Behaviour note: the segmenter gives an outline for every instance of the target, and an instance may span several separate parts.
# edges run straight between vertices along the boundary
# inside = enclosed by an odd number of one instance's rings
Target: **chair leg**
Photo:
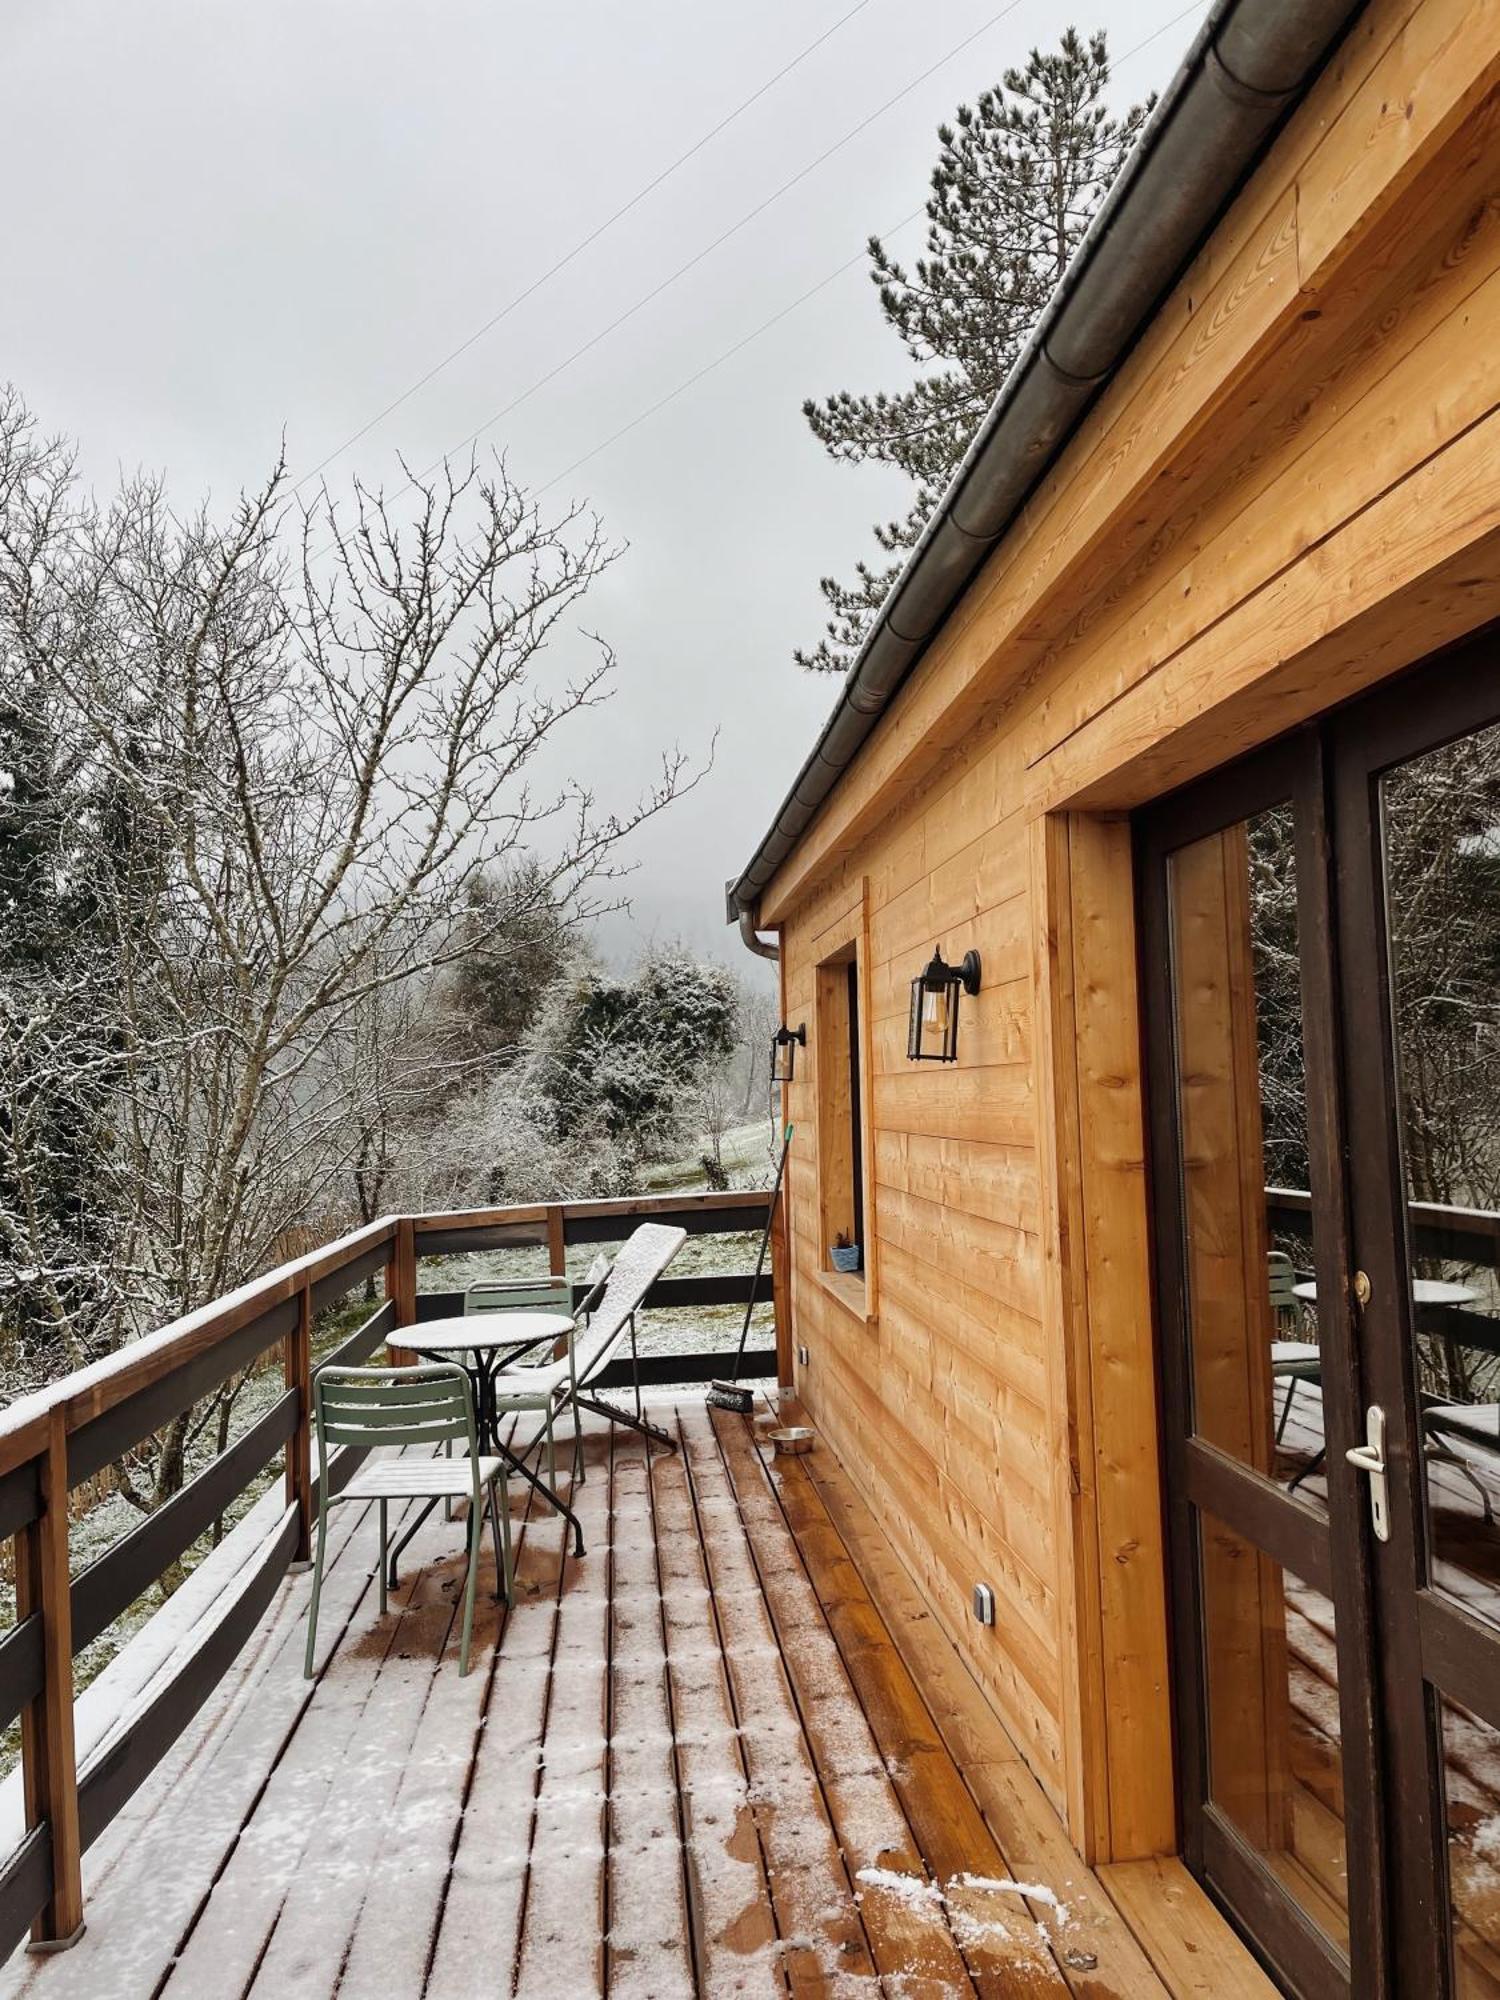
[[[383,1497],[378,1501],[380,1543],[379,1560],[380,1592],[380,1612],[383,1617],[388,1607],[387,1547],[388,1537],[387,1502]]]
[[[1275,1434],[1275,1441],[1277,1445],[1281,1444],[1298,1383],[1298,1377],[1289,1378],[1286,1397]]]
[[[461,1643],[460,1670],[461,1677],[468,1674],[479,1551],[481,1543],[483,1507],[476,1502],[472,1502],[469,1529],[468,1562],[464,1595],[464,1612]]]
[[[313,1678],[316,1631],[324,1563],[326,1531],[326,1507],[320,1502],[316,1526],[316,1536],[311,1595],[308,1613],[308,1626],[304,1670],[305,1678]]]
[[[436,1498],[425,1502],[390,1551],[386,1567],[389,1579],[389,1587],[393,1590],[398,1587],[397,1565],[400,1557],[438,1504]]]
[[[556,1465],[553,1410],[549,1401],[547,1410],[545,1428],[548,1475],[548,1484],[556,1487]]]
[[[575,1482],[580,1486],[584,1481],[584,1470],[581,1431],[581,1414],[576,1399],[573,1403],[574,1428],[573,1449],[573,1473]]]
[[[502,1472],[489,1486],[489,1510],[496,1560],[499,1591],[508,1606],[514,1605],[514,1579],[507,1483]]]
[[[1435,1434],[1429,1433],[1425,1447],[1426,1457],[1449,1465],[1467,1481],[1479,1496],[1485,1522],[1492,1527],[1494,1523],[1494,1510],[1488,1491],[1461,1454]]]

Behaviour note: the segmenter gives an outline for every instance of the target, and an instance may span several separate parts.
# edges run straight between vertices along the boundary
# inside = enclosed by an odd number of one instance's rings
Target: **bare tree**
[[[570,722],[606,698],[616,662],[602,639],[566,631],[584,594],[615,558],[596,520],[576,509],[546,520],[500,465],[419,481],[400,516],[381,494],[357,486],[348,520],[327,494],[294,518],[282,465],[221,524],[205,508],[181,522],[155,478],[130,479],[106,508],[59,504],[52,538],[21,567],[55,611],[44,663],[93,778],[129,837],[94,881],[119,1026],[110,1057],[111,1141],[102,1164],[113,1222],[114,1338],[209,1299],[261,1269],[288,1228],[331,1205],[362,1148],[378,1181],[379,1125],[400,1098],[414,1057],[409,1032],[397,1037],[393,1074],[379,1061],[380,1012],[485,942],[483,876],[523,881],[542,915],[578,923],[612,904],[622,842],[692,782],[673,751],[627,808],[605,809],[578,784],[539,785],[536,769]],[[0,409],[0,465],[30,421],[16,402]],[[158,1468],[158,1491],[173,1490],[187,1418]]]

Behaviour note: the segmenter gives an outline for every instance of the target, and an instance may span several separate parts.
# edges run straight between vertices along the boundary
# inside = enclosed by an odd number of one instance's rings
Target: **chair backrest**
[[[528,1309],[548,1309],[571,1312],[571,1285],[566,1275],[532,1279],[480,1280],[468,1285],[464,1295],[464,1314],[500,1312]]]
[[[686,1241],[685,1229],[646,1222],[637,1228],[621,1249],[583,1329],[574,1339],[575,1378],[581,1384],[606,1364],[623,1337],[631,1319],[652,1286]]]
[[[1270,1251],[1266,1257],[1270,1303],[1277,1312],[1295,1312],[1299,1304],[1293,1289],[1295,1282],[1295,1266],[1292,1258],[1284,1252]]]
[[[394,1368],[323,1368],[313,1378],[314,1415],[321,1463],[330,1444],[367,1447],[449,1442],[462,1444],[471,1457],[478,1451],[472,1390],[464,1370],[456,1364],[438,1363]]]

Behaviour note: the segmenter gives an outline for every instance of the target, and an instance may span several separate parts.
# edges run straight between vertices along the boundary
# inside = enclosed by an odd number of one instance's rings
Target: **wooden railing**
[[[1414,1201],[1408,1207],[1414,1252],[1419,1256],[1440,1258],[1491,1268],[1500,1267],[1500,1211]],[[1307,1190],[1275,1187],[1265,1189],[1268,1222],[1311,1243],[1312,1228],[1312,1196]]]
[[[291,1566],[307,1560],[316,1501],[310,1430],[313,1330],[319,1314],[369,1278],[384,1278],[385,1301],[320,1361],[357,1364],[385,1345],[400,1353],[399,1329],[462,1308],[462,1294],[418,1291],[418,1264],[423,1257],[524,1245],[546,1246],[551,1273],[565,1275],[569,1246],[622,1240],[642,1218],[677,1224],[696,1234],[760,1233],[767,1219],[766,1193],[730,1192],[527,1206],[380,1220],[291,1263],[19,1402],[0,1416],[0,1538],[15,1537],[16,1621],[0,1643],[0,1730],[20,1719],[24,1830],[0,1862],[0,1959],[27,1933],[44,1949],[69,1943],[84,1922],[81,1857],[162,1757],[227,1670]],[[151,1681],[141,1704],[111,1725],[91,1754],[78,1758],[74,1728],[74,1657],[159,1580],[280,1455],[285,1462],[282,1515],[237,1580],[226,1609]],[[74,1577],[70,1565],[69,1490],[133,1450],[238,1373],[273,1359],[279,1348],[284,1387],[276,1401],[208,1466]],[[751,1296],[747,1272],[660,1279],[645,1301],[654,1310],[742,1304]],[[775,1233],[763,1297],[775,1278],[777,1346],[747,1353],[745,1375],[790,1377],[789,1324],[784,1305],[785,1244]],[[732,1349],[642,1358],[643,1381],[701,1380],[728,1370]],[[343,1452],[329,1460],[331,1486],[347,1481],[359,1455]]]
[[[1411,1250],[1416,1257],[1437,1259],[1491,1270],[1500,1269],[1500,1212],[1445,1204],[1414,1202],[1407,1207]],[[1452,1349],[1472,1349],[1491,1356],[1500,1356],[1500,1322],[1493,1314],[1457,1305],[1422,1303],[1412,1306],[1413,1325],[1420,1334],[1452,1344]],[[1312,1196],[1306,1189],[1266,1188],[1267,1224],[1285,1236],[1294,1236],[1312,1249]],[[1437,1400],[1453,1400],[1446,1390]],[[1481,1400],[1490,1401],[1488,1384]]]

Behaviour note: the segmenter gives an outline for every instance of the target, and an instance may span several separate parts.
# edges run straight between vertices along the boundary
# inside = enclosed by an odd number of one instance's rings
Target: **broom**
[[[706,1398],[708,1404],[740,1414],[749,1414],[753,1408],[753,1392],[739,1384],[748,1335],[782,1183],[785,1166],[794,1128],[789,1123],[785,1128],[782,1147],[769,1204],[767,1217],[745,1313],[732,1379],[728,1381],[712,1380]]]

